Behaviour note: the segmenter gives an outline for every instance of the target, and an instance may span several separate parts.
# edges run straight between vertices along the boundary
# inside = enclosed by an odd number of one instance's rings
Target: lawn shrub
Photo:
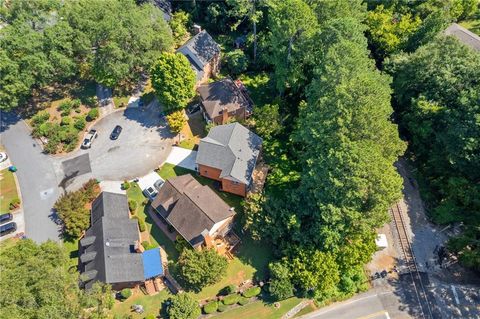
[[[218,302],[216,301],[212,301],[214,302],[210,302],[203,306],[203,310],[205,314],[209,314],[214,313],[217,311],[218,307]]]
[[[121,188],[124,190],[128,190],[130,187],[130,183],[126,180],[122,183]]]
[[[239,299],[240,296],[236,293],[235,294],[231,294],[224,297],[223,302],[225,305],[232,305],[237,303]]]
[[[71,124],[72,123],[72,119],[69,117],[62,117],[60,125],[63,126],[67,126]]]
[[[86,125],[86,121],[84,117],[80,117],[76,119],[74,123],[74,127],[78,130],[80,131],[84,129]]]
[[[99,113],[99,112],[98,108],[93,108],[88,112],[87,117],[87,119],[88,121],[92,121],[96,119],[97,117],[98,119]]]
[[[261,288],[259,287],[253,287],[244,291],[243,294],[244,297],[249,298],[259,295],[261,292]]]
[[[85,105],[86,104],[91,107],[95,107],[99,104],[98,103],[96,96],[92,96],[88,97],[85,101]]]
[[[49,138],[49,139],[47,143],[44,147],[44,151],[49,154],[53,154],[56,153],[60,144],[60,140],[57,137]]]
[[[78,109],[79,108],[81,104],[81,100],[79,99],[75,99],[71,101],[71,104],[74,109]]]
[[[219,312],[223,312],[228,308],[223,302],[219,302],[218,305],[217,311]]]
[[[141,243],[145,250],[149,250],[150,249],[155,248],[155,246],[151,244],[151,243],[147,241],[144,241]]]
[[[132,199],[131,198],[128,202],[129,209],[132,214],[135,213],[136,210],[138,205],[136,201]]]
[[[241,296],[238,301],[238,304],[242,305],[242,306],[247,304],[249,301],[249,299],[245,297]]]
[[[57,109],[60,111],[62,116],[68,116],[70,113],[73,105],[71,100],[66,100],[61,102]]]
[[[20,206],[20,200],[19,198],[15,198],[10,201],[9,206],[10,210],[12,210]]]
[[[146,229],[146,225],[144,220],[139,218],[138,220],[138,224],[140,232],[144,232]]]
[[[237,286],[236,286],[232,284],[224,288],[224,290],[227,295],[236,293],[237,291]]]
[[[127,288],[126,288],[122,290],[120,294],[121,294],[123,300],[125,300],[132,296],[132,292],[131,289]]]
[[[42,112],[38,112],[35,116],[32,117],[32,122],[34,126],[41,124],[42,124],[48,121],[50,117],[49,113],[46,111],[40,111]]]

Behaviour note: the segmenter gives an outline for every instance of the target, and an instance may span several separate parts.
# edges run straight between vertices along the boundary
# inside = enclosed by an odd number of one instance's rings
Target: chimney
[[[226,124],[228,121],[229,116],[228,114],[228,110],[225,106],[222,110],[222,123],[220,124]]]
[[[214,243],[213,239],[209,234],[208,230],[206,229],[200,234],[203,236],[204,240],[205,247],[208,249],[214,247]]]
[[[202,30],[200,25],[196,24],[194,24],[193,27],[194,33],[195,35],[200,33]]]

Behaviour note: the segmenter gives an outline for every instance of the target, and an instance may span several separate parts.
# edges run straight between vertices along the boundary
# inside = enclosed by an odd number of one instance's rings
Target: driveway
[[[166,162],[171,164],[195,171],[196,169],[196,163],[197,151],[186,149],[179,147],[173,147],[171,152],[166,160]]]
[[[40,243],[49,239],[59,240],[59,227],[54,223],[51,209],[59,196],[66,190],[73,190],[79,187],[86,181],[91,178],[116,181],[133,178],[144,175],[156,168],[166,159],[170,151],[172,142],[170,133],[164,119],[160,117],[160,111],[157,103],[152,103],[147,109],[130,108],[110,114],[95,124],[94,128],[98,130],[99,136],[89,150],[78,150],[66,156],[50,156],[43,154],[40,146],[31,138],[29,130],[25,123],[12,114],[2,114],[2,126],[0,138],[13,164],[18,168],[17,175],[23,199],[23,207],[25,214],[26,236]],[[109,136],[115,125],[121,125],[123,130],[118,140],[112,141]]]

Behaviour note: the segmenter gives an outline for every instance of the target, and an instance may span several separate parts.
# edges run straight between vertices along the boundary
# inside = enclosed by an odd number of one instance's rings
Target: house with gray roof
[[[136,286],[151,278],[144,277],[154,275],[159,276],[163,275],[163,269],[160,257],[156,260],[151,257],[152,253],[145,257],[144,252],[139,243],[139,232],[137,220],[129,218],[127,195],[107,192],[103,192],[92,202],[91,217],[91,225],[79,242],[79,262],[82,286],[89,290],[96,281],[111,284],[114,290]]]
[[[192,175],[188,174],[168,179],[164,184],[150,206],[189,243],[193,248],[201,248],[208,238],[214,238],[223,237],[231,228],[235,211],[218,196],[209,186],[200,184]]]
[[[206,137],[200,140],[196,159],[197,169],[200,175],[220,182],[222,190],[245,197],[252,185],[252,176],[261,152],[262,143],[262,139],[257,135],[239,123],[233,123],[229,124],[216,126],[211,129]]]
[[[476,34],[461,26],[455,23],[453,23],[444,31],[445,35],[447,35],[452,36],[456,38],[462,43],[467,46],[471,47],[474,51],[480,52],[480,37]]]
[[[198,33],[179,48],[176,51],[186,56],[196,74],[196,79],[198,84],[204,82],[212,76],[216,76],[219,70],[220,56],[221,48],[210,35],[204,30]]]

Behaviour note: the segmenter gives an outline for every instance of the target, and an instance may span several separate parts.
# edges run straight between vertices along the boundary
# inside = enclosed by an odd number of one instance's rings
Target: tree
[[[187,121],[183,110],[179,110],[181,111],[176,111],[168,115],[167,116],[167,122],[170,128],[171,132],[177,135],[181,132]]]
[[[235,76],[236,76],[243,72],[247,69],[248,65],[248,59],[247,57],[242,50],[237,49],[232,51],[231,51],[224,54],[223,58],[223,62],[226,68],[229,72]]]
[[[168,299],[169,303],[167,308],[167,312],[169,319],[195,319],[200,316],[201,312],[199,305],[195,298],[189,293],[180,293]]]
[[[85,318],[94,319],[103,319],[108,317],[108,313],[113,307],[115,303],[114,293],[112,290],[110,285],[99,282],[95,282],[90,289],[86,290],[83,294],[81,303]]]
[[[179,259],[178,263],[182,277],[190,288],[196,291],[200,291],[205,286],[218,282],[225,274],[228,263],[225,257],[221,256],[213,249],[198,251],[190,249],[184,249]]]
[[[182,45],[185,41],[190,35],[188,31],[188,27],[190,23],[190,15],[184,11],[180,10],[173,13],[171,19],[169,23],[172,30],[173,37],[176,44],[178,46]]]
[[[151,75],[152,85],[160,101],[167,112],[181,109],[186,107],[187,104],[194,95],[194,88],[196,76],[189,62],[185,56],[179,53],[162,53],[153,67],[151,71]]]
[[[269,268],[271,277],[269,287],[269,291],[273,298],[277,300],[283,300],[293,296],[294,290],[293,284],[291,282],[290,269],[283,264],[279,262],[269,263]]]
[[[274,136],[280,132],[282,128],[282,124],[279,112],[279,104],[268,104],[261,107],[256,107],[253,113],[252,125],[253,125],[255,130],[261,137],[265,139],[269,139]]]
[[[79,317],[80,310],[79,291],[75,274],[68,271],[65,265],[69,264],[65,251],[57,243],[50,241],[38,245],[30,239],[15,241],[5,241],[0,247],[0,292],[0,306],[5,317],[10,319],[31,318],[68,318],[75,319]]]

